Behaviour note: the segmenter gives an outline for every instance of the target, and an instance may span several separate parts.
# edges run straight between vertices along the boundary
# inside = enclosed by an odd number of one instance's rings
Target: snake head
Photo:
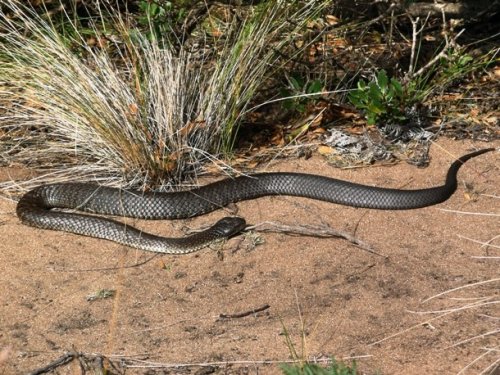
[[[237,234],[243,230],[246,226],[246,222],[243,218],[237,217],[225,217],[221,219],[210,228],[210,231],[217,232],[220,237],[224,237],[228,238],[233,236]]]

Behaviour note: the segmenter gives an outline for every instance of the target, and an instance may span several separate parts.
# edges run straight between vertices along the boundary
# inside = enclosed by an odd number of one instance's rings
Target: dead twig
[[[99,354],[92,354],[74,351],[70,351],[65,353],[61,356],[47,365],[39,368],[29,373],[28,375],[39,375],[48,373],[68,364],[75,360],[79,361],[81,372],[82,374],[92,371],[96,374],[123,374],[124,372],[119,369],[113,361],[109,360],[109,358]]]
[[[407,76],[410,78],[414,75],[415,68],[417,56],[416,49],[417,51],[417,40],[419,36],[424,30],[426,25],[429,18],[429,14],[427,17],[422,23],[420,29],[416,29],[420,21],[420,16],[415,19],[410,15],[408,15],[412,25],[412,40],[410,60]]]
[[[455,49],[459,48],[457,40],[465,30],[464,28],[454,35],[454,22],[452,19],[449,23],[446,18],[446,14],[442,12],[443,25],[442,28],[442,34],[445,40],[445,45],[439,53],[437,54],[421,68],[415,72],[413,71],[415,62],[413,61],[410,62],[410,68],[405,79],[408,81],[423,74],[431,67],[442,59],[449,59],[448,53],[451,49]],[[410,16],[413,27],[412,57],[413,58],[415,57],[416,39],[418,35],[422,33],[428,18],[426,20],[423,24],[420,30],[416,29],[418,18],[415,20]]]
[[[71,362],[75,359],[80,357],[82,353],[74,352],[67,352],[62,356],[55,360],[51,362],[47,365],[43,367],[37,369],[29,373],[29,375],[38,375],[47,373],[54,370],[59,367],[63,366]]]
[[[423,74],[442,59],[449,59],[448,51],[460,48],[457,40],[466,29],[462,29],[456,34],[454,30],[455,22],[452,18],[449,22],[446,17],[446,14],[442,8],[442,34],[444,38],[445,44],[441,51],[435,55],[432,59],[415,72],[418,57],[416,52],[417,50],[417,39],[421,36],[430,17],[430,13],[428,13],[426,18],[422,23],[420,29],[417,28],[420,21],[420,17],[413,18],[411,14],[407,13],[412,25],[412,40],[410,61],[408,71],[406,74],[405,81],[409,82],[410,80]]]
[[[260,312],[266,310],[270,308],[270,304],[265,304],[265,305],[249,310],[243,312],[231,314],[220,314],[218,320],[225,319],[231,319],[240,318],[255,314],[255,313]]]

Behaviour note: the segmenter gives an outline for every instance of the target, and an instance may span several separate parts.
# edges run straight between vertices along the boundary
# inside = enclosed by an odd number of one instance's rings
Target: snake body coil
[[[284,195],[305,197],[355,207],[396,210],[420,208],[440,203],[448,199],[457,188],[457,173],[461,165],[471,158],[495,149],[491,148],[477,151],[461,157],[450,166],[444,185],[425,189],[411,190],[390,189],[367,186],[321,176],[296,173],[265,173],[222,180],[192,190],[170,193],[141,192],[105,187],[89,183],[59,183],[41,186],[30,191],[21,198],[17,206],[17,214],[23,223],[39,228],[65,231],[110,240],[140,249],[163,253],[178,254],[193,252],[221,238],[227,238],[241,231],[246,225],[243,218],[224,218],[206,231],[183,238],[164,238],[145,233],[115,221],[99,217],[68,212],[52,211],[51,208],[65,208],[93,213],[147,219],[174,219],[189,218],[207,213],[236,202],[271,195]]]

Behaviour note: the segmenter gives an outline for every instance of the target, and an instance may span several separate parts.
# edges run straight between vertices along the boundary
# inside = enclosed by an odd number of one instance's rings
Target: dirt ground
[[[497,150],[468,161],[459,174],[460,188],[450,200],[438,206],[408,211],[381,211],[351,208],[312,200],[286,197],[268,197],[237,204],[238,212],[250,225],[272,220],[287,224],[324,224],[351,233],[372,246],[376,253],[366,251],[342,239],[292,236],[287,234],[257,233],[263,243],[254,247],[242,235],[227,242],[222,255],[210,248],[185,256],[157,256],[109,242],[65,233],[30,228],[19,223],[15,215],[15,202],[0,198],[0,374],[22,374],[44,366],[71,350],[84,353],[91,362],[97,353],[110,357],[114,363],[129,366],[126,374],[202,373],[279,374],[278,364],[292,359],[286,337],[291,338],[299,357],[311,360],[355,358],[361,374],[454,374],[469,366],[462,374],[477,374],[499,359],[498,349],[499,255],[499,218],[500,154]],[[500,145],[441,139],[431,150],[431,167],[421,169],[402,163],[394,166],[342,170],[329,167],[321,157],[278,162],[267,170],[311,172],[366,184],[400,188],[426,187],[441,184],[452,158],[473,149]],[[145,230],[169,236],[179,235],[185,227],[196,228],[228,214],[222,210],[190,221],[132,222]],[[57,374],[80,374],[78,361],[57,369]],[[220,314],[235,314],[267,306],[263,311],[236,318],[221,318]],[[429,297],[460,286],[464,288],[424,302]],[[0,168],[0,178],[6,180],[15,171]],[[105,290],[113,291],[108,298],[90,298]],[[492,240],[494,248],[480,244]]]

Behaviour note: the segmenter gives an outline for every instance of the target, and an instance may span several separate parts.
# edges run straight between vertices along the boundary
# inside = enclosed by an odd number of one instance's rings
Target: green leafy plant
[[[396,124],[405,125],[412,121],[411,117],[419,116],[414,109],[418,103],[424,102],[427,98],[458,80],[463,79],[466,75],[484,68],[495,62],[500,49],[495,49],[477,58],[471,56],[463,51],[455,50],[450,50],[446,55],[439,59],[439,63],[431,67],[423,74],[413,77],[403,85],[400,81],[394,78],[389,79],[385,70],[380,70],[374,79],[368,83],[363,80],[359,81],[356,89],[349,94],[348,99],[356,108],[364,112],[369,125]]]
[[[414,91],[413,85],[409,85],[405,88],[397,79],[393,78],[389,79],[384,69],[380,70],[375,79],[368,84],[363,80],[359,81],[356,89],[349,94],[349,100],[356,108],[364,111],[367,119],[367,123],[371,125],[378,123],[382,121],[398,123],[406,121],[405,109],[411,106],[415,101],[410,99],[410,92]]]
[[[143,0],[138,3],[139,8],[142,13],[138,18],[139,25],[150,28],[147,35],[150,40],[153,38],[157,40],[163,38],[171,32],[175,23],[185,15],[185,9],[181,7],[179,8],[174,7],[174,3],[170,1],[152,0]]]
[[[419,100],[423,101],[433,94],[438,93],[452,84],[464,78],[470,73],[486,67],[493,61],[498,51],[488,53],[475,59],[465,52],[454,49],[450,50],[431,67],[420,76],[412,78],[412,84],[419,89],[418,92]]]
[[[470,55],[463,51],[457,50],[449,50],[447,54],[439,59],[439,63],[432,70],[431,68],[427,75],[422,77],[421,81],[422,91],[426,91],[433,92],[442,89],[463,79],[470,73],[478,70],[488,65],[491,61],[489,58],[488,54],[475,59]]]
[[[283,107],[288,110],[294,110],[301,113],[305,112],[307,105],[312,102],[318,99],[323,87],[322,81],[318,80],[307,80],[297,74],[292,74],[291,76],[287,77],[289,82],[289,87],[281,89],[281,96],[287,98],[283,103]]]
[[[444,67],[443,72],[444,75],[452,77],[459,75],[461,75],[465,72],[469,71],[469,67],[473,61],[473,57],[466,53],[464,54],[452,55],[447,59],[441,59],[441,62]]]

